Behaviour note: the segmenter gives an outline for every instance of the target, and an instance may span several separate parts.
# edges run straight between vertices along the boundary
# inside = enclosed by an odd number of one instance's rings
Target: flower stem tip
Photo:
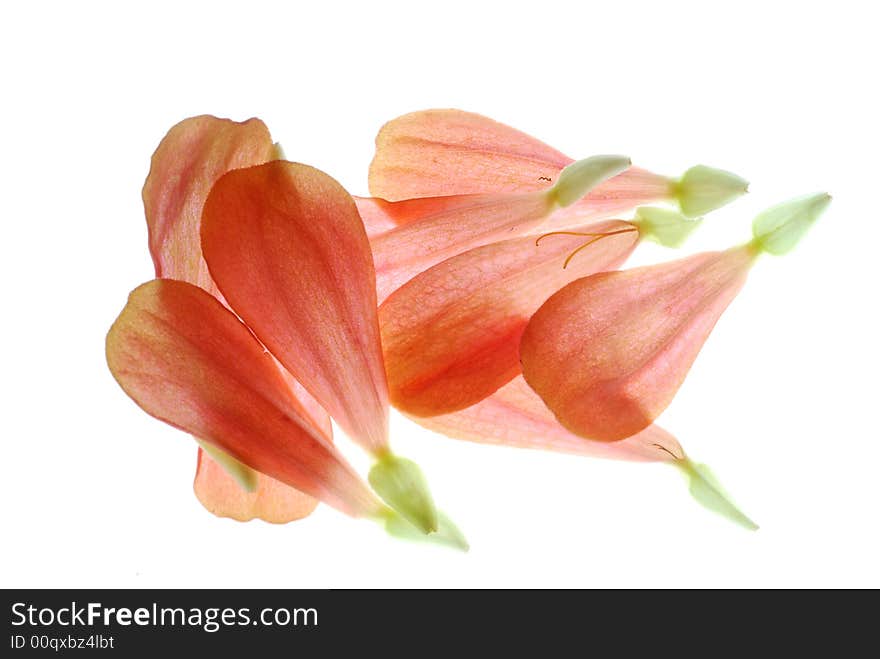
[[[757,531],[759,526],[737,508],[711,471],[706,465],[695,463],[685,457],[677,460],[672,464],[678,467],[688,480],[690,495],[703,507],[724,517],[744,528],[751,531]]]
[[[427,535],[411,524],[401,516],[389,510],[384,523],[386,532],[393,537],[405,540],[439,545],[465,552],[469,551],[469,544],[463,534],[447,515],[441,512],[437,512],[437,530]]]
[[[426,480],[420,468],[412,461],[395,455],[389,452],[380,457],[369,472],[368,479],[375,492],[397,513],[423,533],[428,534],[438,530],[438,514]]]
[[[831,196],[825,192],[800,197],[781,203],[766,210],[756,216],[753,222],[754,243],[761,251],[775,255],[781,255],[790,252],[830,204]]]
[[[631,166],[631,159],[625,156],[613,155],[598,155],[577,161],[567,166],[561,171],[556,183],[548,192],[552,199],[561,207],[567,207],[578,201],[592,189],[606,180],[622,172]]]
[[[702,222],[702,218],[689,218],[675,210],[664,208],[643,206],[636,210],[633,222],[638,228],[641,237],[658,243],[666,247],[675,248],[680,247],[688,237]]]
[[[681,178],[674,183],[674,191],[682,213],[689,217],[697,217],[717,209],[731,202],[748,191],[748,182],[737,175],[730,172],[702,165],[697,165],[687,170]]]
[[[197,439],[196,441],[206,454],[221,466],[236,482],[245,492],[252,492],[256,491],[258,484],[258,477],[255,471],[232,456],[224,451],[207,442]]]

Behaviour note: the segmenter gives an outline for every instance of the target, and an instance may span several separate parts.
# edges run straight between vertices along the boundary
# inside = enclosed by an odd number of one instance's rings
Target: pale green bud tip
[[[682,212],[689,217],[697,217],[722,207],[747,192],[749,183],[735,174],[722,170],[702,165],[698,165],[689,169],[674,185],[674,191]]]
[[[282,146],[280,142],[273,143],[273,160],[286,160],[285,153]]]
[[[253,492],[257,489],[258,483],[258,473],[232,456],[211,444],[196,438],[197,442],[207,455],[220,465],[236,482],[245,492]]]
[[[378,495],[395,511],[424,533],[430,533],[437,530],[437,512],[425,478],[420,468],[413,461],[387,453],[381,457],[371,469],[368,476],[369,482]]]
[[[443,512],[438,512],[437,519],[438,523],[436,532],[426,534],[411,524],[401,516],[389,510],[389,514],[385,518],[385,530],[393,537],[411,541],[425,542],[448,547],[466,552],[469,550],[469,545],[464,535],[452,521]]]
[[[826,193],[819,193],[793,199],[763,211],[753,220],[753,233],[755,245],[765,252],[776,255],[782,255],[791,250],[800,240],[831,202],[831,196]]]
[[[636,210],[634,219],[632,223],[637,226],[641,237],[671,248],[679,247],[685,242],[687,238],[702,222],[701,218],[691,219],[674,210],[655,207],[641,207]]]
[[[600,155],[577,161],[569,165],[562,170],[555,185],[547,191],[551,198],[561,207],[566,207],[578,201],[593,188],[608,179],[628,169],[631,165],[630,157],[611,155]]]
[[[706,465],[694,463],[686,457],[681,459],[677,459],[674,463],[684,474],[689,482],[689,491],[692,497],[701,505],[709,510],[718,514],[751,531],[758,530],[758,526],[735,506],[711,471]]]

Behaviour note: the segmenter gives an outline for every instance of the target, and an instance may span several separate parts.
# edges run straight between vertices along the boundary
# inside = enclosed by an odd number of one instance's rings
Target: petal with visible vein
[[[566,428],[579,435],[602,441],[615,441],[631,436],[650,425],[671,402],[713,326],[743,285],[757,251],[748,245],[721,252],[703,253],[669,263],[616,272],[601,273],[575,281],[556,293],[534,314],[522,338],[520,353],[524,377]]]
[[[671,462],[684,456],[684,451],[674,437],[658,426],[653,425],[632,437],[613,443],[588,440],[572,433],[562,427],[536,393],[529,387],[521,376],[517,376],[493,394],[475,405],[457,412],[427,418],[409,417],[421,426],[456,439],[521,448],[549,450],[592,457],[647,462]]]

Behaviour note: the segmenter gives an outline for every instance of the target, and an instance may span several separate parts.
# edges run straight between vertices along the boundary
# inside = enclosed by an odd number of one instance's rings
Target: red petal
[[[555,183],[561,169],[571,163],[572,159],[524,133],[480,115],[458,110],[426,110],[405,115],[384,124],[376,139],[376,153],[370,168],[369,182],[371,195],[391,201],[413,198],[484,193],[519,193],[543,190]],[[672,192],[669,179],[637,168],[631,168],[598,186],[582,200],[554,215],[551,226],[558,228],[605,217],[648,203],[669,198]]]
[[[533,316],[522,338],[521,355],[524,378],[557,416],[561,424],[576,434],[606,442],[628,437],[647,427],[669,405],[716,321],[743,285],[755,253],[748,245],[723,252],[706,253],[669,263],[619,272],[602,273],[573,282],[551,297]]]
[[[307,517],[315,508],[317,500],[263,474],[257,474],[257,489],[253,492],[247,492],[219,465],[203,451],[199,449],[196,473],[194,483],[195,494],[204,507],[217,516],[230,518],[240,521],[248,521],[257,518],[273,523],[281,524]]]
[[[154,280],[133,291],[124,309],[107,336],[107,357],[111,372],[128,395],[149,414],[213,444],[245,464],[353,515],[373,515],[379,507],[374,497],[331,444],[312,427],[302,406],[296,401],[272,359],[244,325],[214,297],[191,284],[170,280]]]
[[[428,418],[411,418],[424,427],[457,439],[522,448],[542,449],[603,458],[639,461],[670,461],[685,455],[677,440],[659,426],[653,425],[632,437],[613,443],[592,441],[573,434],[561,426],[541,400],[519,375],[486,399],[462,411]]]
[[[380,307],[379,318],[392,404],[407,413],[424,417],[451,412],[473,405],[519,374],[519,342],[529,318],[550,295],[569,282],[592,273],[618,267],[635,248],[639,235],[635,226],[618,220],[585,226],[581,231],[604,236],[584,249],[564,268],[565,259],[592,237],[565,235],[546,236],[537,246],[535,237],[518,238],[481,247],[447,260],[418,275],[391,295]]]
[[[368,239],[352,198],[334,179],[309,166],[279,161],[228,173],[216,183],[204,207],[201,244],[212,275],[229,303],[279,361],[296,377],[351,437],[373,451],[382,451],[387,445],[387,389],[379,339],[374,269]]]
[[[201,254],[199,227],[203,205],[216,179],[232,169],[264,163],[274,157],[273,143],[267,128],[258,118],[240,123],[205,115],[187,119],[174,126],[164,138],[152,157],[151,168],[142,192],[149,232],[149,244],[157,277],[178,279],[196,284],[212,293],[217,292]]]

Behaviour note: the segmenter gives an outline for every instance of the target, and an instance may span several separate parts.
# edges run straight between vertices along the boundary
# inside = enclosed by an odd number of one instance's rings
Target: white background
[[[2,525],[0,586],[287,587],[428,586],[880,586],[880,437],[878,431],[878,181],[877,18],[860,2],[468,2],[428,3],[142,3],[7,3],[0,12],[2,287]],[[697,507],[673,469],[468,444],[430,434],[394,415],[392,443],[427,469],[438,502],[461,524],[473,546],[468,555],[391,540],[378,528],[323,507],[305,521],[281,527],[216,519],[201,508],[191,491],[196,447],[188,437],[144,415],[118,388],[104,365],[104,335],[133,287],[152,277],[140,192],[152,152],[170,125],[197,113],[264,119],[290,158],[320,167],[362,195],[375,132],[385,120],[430,106],[474,110],[524,130],[577,158],[605,152],[630,154],[639,165],[673,175],[700,161],[735,171],[752,181],[750,196],[711,216],[682,253],[729,246],[749,237],[749,220],[759,209],[797,194],[826,189],[834,195],[832,207],[799,248],[784,258],[762,260],[704,348],[680,394],[661,420],[697,460],[708,462],[761,530],[751,534]],[[632,261],[645,264],[677,255],[645,246]],[[367,465],[359,451],[342,437],[338,443],[362,471]]]

